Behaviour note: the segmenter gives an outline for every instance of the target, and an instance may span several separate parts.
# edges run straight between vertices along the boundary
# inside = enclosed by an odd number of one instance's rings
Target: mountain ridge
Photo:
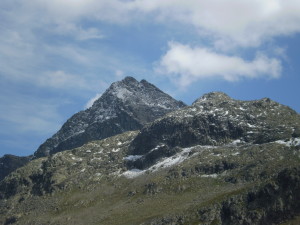
[[[101,97],[96,100],[90,108],[75,114],[64,124],[60,130],[40,146],[34,154],[35,157],[41,157],[61,151],[77,147],[92,140],[102,139],[111,136],[130,130],[137,130],[147,123],[152,121],[166,113],[184,106],[184,103],[176,100],[145,80],[139,82],[132,77],[126,77],[121,81],[115,82],[103,93]]]
[[[55,134],[40,145],[38,149],[34,152],[33,157],[22,157],[14,156],[14,160],[8,160],[4,157],[0,159],[5,161],[5,169],[0,170],[0,181],[12,171],[25,164],[32,159],[47,156],[62,151],[81,146],[89,141],[101,139],[131,130],[138,130],[147,123],[152,121],[168,112],[179,108],[185,106],[183,102],[175,100],[170,96],[162,91],[152,84],[143,79],[139,83],[134,77],[125,77],[123,80],[115,82],[95,101],[92,106],[75,114],[69,118]]]
[[[7,176],[0,184],[0,214],[6,215],[0,221],[7,224],[11,221],[16,224],[154,224],[278,224],[292,219],[294,215],[300,215],[300,119],[300,115],[288,107],[266,98],[250,101],[236,100],[221,92],[212,92],[204,95],[196,100],[192,105],[170,112],[146,125],[139,131],[130,131],[100,140],[91,141],[79,147],[34,160]]]

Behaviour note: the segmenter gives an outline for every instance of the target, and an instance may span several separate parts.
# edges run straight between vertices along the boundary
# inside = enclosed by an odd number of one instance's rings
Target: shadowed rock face
[[[131,77],[127,77],[123,80],[112,84],[99,99],[94,102],[93,106],[72,116],[62,127],[60,130],[40,146],[34,154],[35,157],[42,157],[47,155],[81,146],[89,141],[102,139],[131,130],[136,130],[140,129],[146,124],[153,121],[169,112],[173,111],[185,106],[181,101],[177,101],[157,88],[153,85],[144,80],[139,82]]]
[[[6,176],[18,168],[23,166],[24,165],[28,162],[29,162],[31,157],[20,157],[12,155],[4,155],[4,156],[0,158],[0,181]]]

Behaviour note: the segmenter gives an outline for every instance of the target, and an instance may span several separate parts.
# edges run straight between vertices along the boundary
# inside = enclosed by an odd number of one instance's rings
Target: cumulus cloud
[[[155,0],[150,1],[144,0],[137,0],[132,3],[139,10],[146,12],[157,12],[158,18],[162,21],[175,21],[191,25],[198,29],[200,34],[208,35],[214,38],[216,47],[226,48],[230,45],[234,45],[247,47],[252,46],[259,46],[264,40],[281,35],[289,35],[300,31],[300,2],[296,0],[242,0],[229,0],[225,1],[221,0],[212,0],[208,1],[188,0],[184,1],[178,0],[163,0],[165,1]]]
[[[161,59],[157,68],[160,73],[165,74],[177,82],[180,87],[185,87],[197,80],[208,78],[221,78],[230,81],[235,81],[244,78],[278,78],[281,73],[281,62],[277,59],[268,57],[262,54],[257,54],[256,58],[251,61],[247,61],[239,57],[220,54],[206,48],[196,47],[192,47],[178,43],[174,42],[169,43],[169,49]]]
[[[62,1],[56,0],[48,1],[30,0],[25,2],[19,1],[17,6],[15,1],[3,0],[2,5],[11,12],[5,14],[10,16],[21,24],[25,21],[28,26],[33,25],[41,28],[46,24],[56,24],[60,27],[66,24],[72,24],[71,29],[75,28],[74,24],[78,24],[81,20],[100,21],[122,24],[156,19],[159,22],[166,24],[169,22],[178,22],[184,25],[190,25],[199,31],[199,35],[208,35],[213,38],[217,47],[224,48],[231,44],[248,47],[249,46],[259,46],[264,40],[281,35],[289,35],[300,31],[300,2],[296,0],[226,0],[228,1],[218,0],[203,1],[195,0],[150,0],[134,0],[130,1],[114,0],[68,0]],[[78,30],[88,37],[96,37],[98,38],[104,35],[95,30],[97,28],[91,28],[91,30]],[[68,28],[64,32],[71,32]],[[17,13],[17,17],[13,16]]]

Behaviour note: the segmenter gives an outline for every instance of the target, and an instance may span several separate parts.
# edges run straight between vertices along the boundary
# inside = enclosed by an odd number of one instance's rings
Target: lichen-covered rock
[[[3,182],[0,183],[0,199],[9,198],[16,195],[20,195],[26,196],[31,195],[40,196],[58,191],[76,187],[83,187],[86,182],[94,182],[125,169],[123,158],[126,156],[128,146],[133,137],[135,137],[137,132],[132,131],[123,134],[99,141],[94,141],[76,149],[58,153],[50,156],[37,159],[32,161],[25,166],[19,169],[5,178]]]

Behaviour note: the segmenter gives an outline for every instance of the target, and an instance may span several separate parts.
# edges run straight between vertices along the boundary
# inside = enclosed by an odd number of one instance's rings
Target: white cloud
[[[150,1],[144,0],[137,0],[132,3],[139,10],[146,12],[157,12],[158,18],[162,21],[175,21],[191,25],[198,29],[200,34],[208,35],[215,40],[216,46],[225,48],[229,45],[246,46],[259,46],[264,40],[281,35],[288,35],[300,32],[300,1],[296,0],[228,0],[225,1],[221,0],[200,1],[196,0],[187,0],[183,1],[179,0],[154,0]]]
[[[39,85],[44,86],[56,88],[65,88],[63,89],[72,88],[87,89],[90,87],[85,78],[84,80],[84,76],[83,76],[72,74],[67,73],[59,70],[60,71],[55,71],[46,73],[43,75],[37,78],[38,82]]]
[[[178,22],[184,25],[190,25],[199,31],[199,35],[207,35],[214,40],[216,46],[222,48],[226,48],[230,45],[245,46],[258,46],[264,41],[270,38],[280,35],[288,35],[300,32],[300,1],[296,0],[214,0],[207,1],[191,0],[150,0],[134,0],[130,1],[114,0],[67,0],[63,1],[57,0],[47,0],[43,1],[35,0],[31,0],[24,2],[3,0],[0,4],[3,6],[5,18],[20,26],[24,24],[29,27],[43,29],[47,27],[55,25],[63,33],[68,34],[73,33],[75,38],[79,40],[84,40],[92,38],[102,38],[103,34],[95,27],[89,28],[85,28],[80,25],[81,21],[98,21],[121,24],[128,23],[134,23],[137,21],[152,21],[154,17],[161,23],[166,24],[169,22]]]
[[[230,81],[235,81],[244,78],[278,78],[281,73],[281,62],[277,59],[268,57],[262,54],[257,54],[256,58],[252,61],[246,61],[243,59],[238,57],[221,54],[214,52],[206,48],[195,47],[193,48],[187,45],[171,42],[173,43],[169,43],[169,49],[166,54],[162,57],[157,69],[161,74],[165,74],[177,82],[180,87],[185,87],[197,80],[208,78],[221,78]]]
[[[86,109],[91,107],[96,100],[102,96],[102,93],[97,93],[96,95],[87,102],[84,108]]]

